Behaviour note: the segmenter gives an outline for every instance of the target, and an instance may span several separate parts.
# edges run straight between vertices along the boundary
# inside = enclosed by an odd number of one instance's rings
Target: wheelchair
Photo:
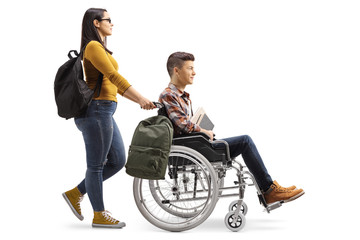
[[[260,203],[268,213],[273,210],[283,205],[282,201],[269,204],[266,203],[264,196],[253,176],[250,172],[246,170],[246,167],[235,159],[230,159],[230,153],[228,143],[222,140],[215,140],[210,142],[206,134],[198,133],[187,135],[174,137],[169,156],[167,171],[163,180],[151,180],[134,178],[133,187],[134,198],[137,206],[142,215],[152,224],[164,230],[177,232],[192,229],[204,222],[210,215],[214,209],[219,198],[230,197],[238,197],[238,199],[231,202],[228,208],[229,210],[225,217],[224,222],[227,228],[232,231],[238,231],[244,228],[246,221],[246,216],[248,208],[244,200],[244,195],[246,186],[255,186]],[[224,181],[226,172],[231,169],[235,169],[237,179],[232,186],[224,187]],[[221,147],[214,147],[213,143],[220,143]],[[225,193],[230,190],[236,190],[236,193]]]
[[[224,218],[224,222],[227,228],[232,231],[238,231],[244,228],[246,221],[245,216],[249,210],[244,200],[244,195],[246,186],[255,186],[260,203],[268,213],[273,210],[282,206],[283,201],[267,204],[265,198],[254,177],[250,172],[246,170],[246,166],[242,164],[237,160],[230,157],[230,150],[227,142],[223,140],[218,140],[210,141],[208,136],[200,132],[183,135],[174,137],[170,151],[165,179],[159,180],[151,180],[138,178],[134,178],[133,187],[133,194],[137,207],[143,216],[152,224],[164,230],[176,232],[185,231],[194,228],[204,222],[211,214],[220,198],[229,197],[238,197],[238,199],[231,202],[228,208],[229,211]],[[224,186],[227,171],[232,170],[235,169],[237,180],[233,186]],[[161,103],[153,102],[159,109],[158,114],[168,117]],[[225,193],[231,191],[233,193]]]

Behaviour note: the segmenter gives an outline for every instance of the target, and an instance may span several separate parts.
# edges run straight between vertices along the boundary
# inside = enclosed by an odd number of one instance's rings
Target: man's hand
[[[213,131],[209,130],[201,129],[201,133],[202,132],[208,135],[209,136],[211,141],[213,141],[214,135]]]

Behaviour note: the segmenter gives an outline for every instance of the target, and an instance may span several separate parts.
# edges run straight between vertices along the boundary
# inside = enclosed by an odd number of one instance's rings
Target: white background
[[[288,1],[266,1],[194,0],[173,1],[169,0],[95,1],[14,1],[2,3],[1,34],[1,145],[1,214],[0,221],[2,232],[9,233],[7,239],[15,239],[22,235],[55,239],[74,238],[88,239],[129,236],[162,239],[210,238],[229,237],[259,239],[303,239],[307,237],[355,237],[359,211],[359,185],[358,174],[360,122],[358,89],[360,56],[360,5],[358,1]],[[304,196],[268,214],[262,212],[254,188],[248,188],[245,199],[249,207],[246,225],[242,232],[232,233],[225,227],[223,220],[232,199],[222,199],[208,220],[197,228],[181,233],[170,233],[154,227],[143,218],[135,206],[132,194],[132,179],[123,170],[104,184],[105,207],[128,225],[123,230],[91,229],[93,213],[87,196],[83,201],[82,208],[85,219],[82,223],[74,217],[60,194],[76,186],[85,175],[85,153],[82,137],[71,119],[67,121],[58,117],[53,92],[53,82],[58,67],[66,60],[69,49],[79,49],[82,16],[89,7],[102,7],[107,9],[115,25],[112,36],[108,38],[108,44],[120,66],[119,72],[140,92],[149,99],[156,100],[169,81],[165,66],[167,58],[173,51],[186,51],[194,54],[197,75],[193,85],[187,88],[192,97],[194,110],[202,105],[215,123],[215,132],[218,138],[246,134],[253,138],[272,177],[285,186],[295,184],[307,191]],[[157,113],[141,110],[138,105],[120,97],[116,117],[127,149],[138,121]],[[236,176],[229,173],[227,178],[234,181]]]

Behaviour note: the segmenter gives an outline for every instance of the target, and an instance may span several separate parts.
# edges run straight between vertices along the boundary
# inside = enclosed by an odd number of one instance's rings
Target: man
[[[167,63],[167,69],[170,76],[171,80],[168,86],[161,94],[158,101],[164,104],[167,114],[172,122],[174,127],[174,134],[179,135],[194,132],[203,132],[208,135],[212,142],[214,134],[211,130],[204,129],[190,121],[192,114],[191,102],[189,93],[185,92],[186,86],[192,84],[196,74],[194,70],[194,62],[195,58],[192,54],[183,52],[175,52],[169,56]],[[287,188],[281,187],[277,182],[272,180],[252,139],[246,135],[223,139],[229,144],[231,158],[235,158],[241,154],[246,165],[255,178],[260,188],[264,192],[265,199],[268,204],[278,201],[288,202],[296,199],[304,194],[303,189],[298,189],[294,186]]]

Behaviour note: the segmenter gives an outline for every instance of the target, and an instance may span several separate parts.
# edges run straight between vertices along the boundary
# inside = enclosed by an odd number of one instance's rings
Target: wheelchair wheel
[[[240,211],[238,216],[236,219],[235,212],[236,211],[230,211],[225,217],[225,219],[224,219],[226,227],[230,230],[235,232],[240,230],[245,226],[246,220],[244,215],[243,215]]]
[[[171,149],[168,169],[164,180],[150,180],[135,178],[133,188],[135,201],[138,208],[142,215],[152,224],[162,229],[170,231],[184,231],[196,227],[207,219],[213,210],[216,204],[218,196],[218,189],[217,176],[212,166],[201,154],[194,150],[183,146],[178,146],[174,145]]]

